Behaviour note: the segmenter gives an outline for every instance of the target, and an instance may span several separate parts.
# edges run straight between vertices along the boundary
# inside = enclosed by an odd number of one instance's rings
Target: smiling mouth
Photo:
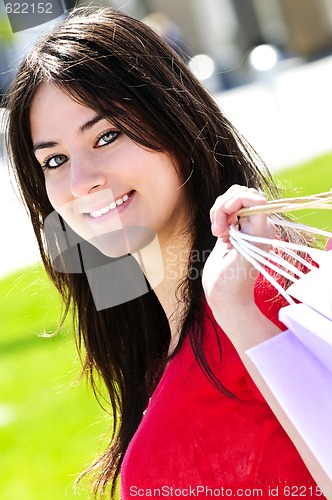
[[[92,218],[98,218],[112,210],[116,209],[116,207],[121,205],[127,201],[131,197],[134,192],[135,191],[130,191],[123,196],[117,199],[113,202],[111,204],[107,205],[99,210],[94,211],[87,213],[88,216]]]

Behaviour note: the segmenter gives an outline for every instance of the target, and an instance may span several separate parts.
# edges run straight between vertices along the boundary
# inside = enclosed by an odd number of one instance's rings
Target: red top
[[[209,320],[205,320],[205,340],[204,348],[209,364],[226,387],[244,401],[240,402],[224,395],[214,387],[203,372],[195,358],[188,337],[178,353],[169,363],[151,399],[138,429],[130,443],[124,458],[121,474],[121,499],[179,496],[209,498],[219,496],[245,496],[242,490],[248,489],[246,496],[288,498],[294,496],[310,498],[323,498],[294,446],[268,406],[249,375],[231,342],[214,320],[222,349],[222,362],[220,358],[215,331]],[[277,318],[279,308],[284,304],[275,299],[275,290],[261,279],[255,287],[256,302],[266,316],[283,329]],[[212,318],[212,314],[207,306],[207,312]]]

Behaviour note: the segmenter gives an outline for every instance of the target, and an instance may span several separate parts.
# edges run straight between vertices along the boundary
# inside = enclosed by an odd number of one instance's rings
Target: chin
[[[134,254],[141,251],[145,248],[149,246],[156,236],[155,231],[150,228],[141,226],[131,226],[121,229],[96,236],[90,239],[89,242],[94,246],[102,253],[106,256],[112,258],[118,258],[130,254]]]

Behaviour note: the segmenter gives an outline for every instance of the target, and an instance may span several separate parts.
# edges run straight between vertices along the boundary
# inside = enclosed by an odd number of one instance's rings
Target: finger
[[[227,199],[218,200],[215,207],[213,225],[213,234],[220,236],[224,235],[228,230],[230,224],[235,223],[237,219],[236,213],[240,208],[265,204],[266,202],[265,198],[258,194],[248,190],[237,192],[235,196]],[[266,217],[259,216],[262,224],[266,221]]]
[[[238,194],[248,192],[259,195],[260,194],[257,189],[253,188],[248,188],[245,186],[243,186],[235,184],[230,187],[226,192],[218,197],[210,211],[211,223],[214,219],[215,211],[219,209],[218,208],[229,200],[237,196]]]
[[[235,196],[227,200],[224,205],[224,209],[229,213],[235,213],[242,208],[247,208],[253,206],[266,204],[266,200],[264,196],[263,196],[258,193],[250,192],[248,189],[247,191],[239,193]]]
[[[244,193],[250,191],[246,186],[242,186],[235,184],[228,189],[224,194],[219,196],[216,200],[213,206],[210,211],[210,218],[212,226],[212,231],[214,234],[214,228],[218,213],[219,222],[220,226],[225,227],[225,228],[236,220],[235,215],[230,221],[228,216],[230,214],[227,210],[223,210],[223,208],[227,202],[235,197],[240,195],[240,193]],[[253,190],[257,193],[257,190]]]

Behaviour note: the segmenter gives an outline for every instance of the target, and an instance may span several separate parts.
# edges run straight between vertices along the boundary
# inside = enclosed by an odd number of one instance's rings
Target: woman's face
[[[89,240],[105,254],[113,257],[135,251],[132,246],[144,246],[146,238],[151,239],[151,232],[157,234],[162,247],[183,228],[186,216],[184,191],[180,187],[182,183],[176,171],[174,162],[168,154],[144,149],[118,130],[111,122],[97,115],[95,111],[80,104],[51,84],[42,84],[37,91],[32,103],[30,118],[32,139],[34,147],[34,153],[44,172],[47,194],[52,205],[74,231],[85,240]],[[125,238],[127,247],[123,249],[114,236],[125,233],[127,229],[135,237]]]

